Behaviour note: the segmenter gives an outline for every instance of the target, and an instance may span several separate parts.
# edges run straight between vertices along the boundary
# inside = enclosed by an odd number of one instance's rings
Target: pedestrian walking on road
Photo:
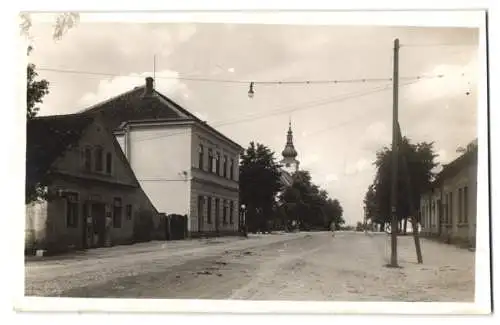
[[[335,229],[336,231],[335,223],[332,222],[330,225],[330,229],[332,232],[332,237],[335,237]]]

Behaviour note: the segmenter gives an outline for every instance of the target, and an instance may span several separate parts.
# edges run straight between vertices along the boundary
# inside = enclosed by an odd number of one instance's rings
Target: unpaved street
[[[453,301],[472,302],[474,298],[474,253],[448,245],[423,240],[424,265],[417,265],[411,236],[398,238],[400,269],[391,269],[384,267],[390,255],[389,238],[384,234],[371,234],[338,232],[334,238],[329,232],[262,235],[256,235],[249,238],[226,238],[170,242],[157,242],[93,250],[82,256],[51,258],[26,262],[26,295],[81,297],[171,298],[208,299],[298,300],[375,301]]]

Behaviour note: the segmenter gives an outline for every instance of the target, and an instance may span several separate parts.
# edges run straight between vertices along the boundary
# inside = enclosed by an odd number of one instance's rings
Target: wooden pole
[[[416,250],[418,264],[422,264],[423,262],[421,248],[420,244],[418,227],[419,223],[416,216],[417,212],[413,199],[413,193],[411,185],[411,181],[409,172],[408,163],[406,157],[405,152],[403,152],[402,157],[402,161],[403,173],[405,177],[405,182],[407,190],[407,193],[409,200],[411,219],[413,236]],[[400,127],[398,122],[398,137],[401,144],[403,140]]]
[[[393,91],[393,118],[392,157],[391,172],[392,170],[391,179],[391,253],[390,267],[398,267],[397,250],[397,235],[398,227],[397,208],[398,174],[398,139],[397,135],[398,113],[398,102],[399,56],[399,39],[395,39],[394,44]]]

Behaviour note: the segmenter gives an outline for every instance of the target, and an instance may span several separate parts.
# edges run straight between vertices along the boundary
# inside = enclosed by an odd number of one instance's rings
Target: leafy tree
[[[367,220],[369,220],[373,223],[382,225],[382,231],[385,225],[386,219],[385,217],[381,215],[378,209],[377,199],[377,195],[375,191],[375,184],[371,184],[368,189],[365,195],[364,201],[364,205],[367,216]]]
[[[38,75],[36,71],[36,66],[30,62],[27,67],[27,119],[30,119],[36,116],[39,111],[39,107],[36,105],[43,102],[43,97],[49,93],[48,86],[49,88],[49,83],[46,79],[37,80]],[[31,45],[28,48],[28,56],[33,49]]]
[[[280,175],[279,167],[274,158],[274,153],[269,148],[262,144],[251,142],[249,146],[242,154],[240,166],[240,199],[241,203],[246,205],[247,209],[247,223],[249,231],[264,231],[268,230],[268,222],[273,218],[273,209],[277,193],[281,190]]]
[[[408,138],[404,137],[400,144],[399,151],[398,163],[400,167],[404,162],[403,155],[406,160],[411,187],[412,200],[416,209],[422,194],[429,190],[435,175],[432,171],[437,165],[434,159],[438,156],[434,153],[433,143],[424,142],[412,144]],[[381,223],[386,222],[390,222],[391,214],[390,200],[391,190],[391,162],[392,149],[385,147],[377,153],[375,164],[377,168],[377,173],[374,182],[367,191],[365,198],[365,206],[372,221]],[[411,216],[409,194],[406,188],[406,177],[404,168],[398,168],[398,187],[396,211],[399,221],[404,220]]]
[[[27,119],[35,117],[39,111],[39,107],[36,105],[43,102],[43,97],[49,93],[48,86],[49,88],[49,83],[46,79],[37,80],[38,74],[36,71],[36,66],[30,62],[27,67]],[[60,40],[65,33],[79,22],[79,14],[71,12],[57,14],[55,20],[53,34],[52,36],[54,40]],[[32,25],[31,15],[28,13],[21,13],[20,16],[21,21],[20,26],[21,33],[28,38],[31,38],[29,33]],[[28,56],[32,52],[33,48],[31,44],[28,48]]]
[[[312,183],[311,177],[309,171],[298,171],[292,175],[293,179],[292,185],[283,191],[279,199],[284,208],[288,223],[296,220],[302,229],[328,229],[332,223],[338,228],[345,223],[342,217],[342,208],[338,200],[333,200],[328,197],[327,191]]]
[[[329,225],[333,223],[335,227],[336,230],[339,230],[345,223],[345,221],[343,217],[343,209],[340,204],[340,202],[336,199],[328,199],[325,208],[325,212],[327,220],[326,224]]]
[[[70,29],[77,25],[79,21],[79,14],[74,12],[64,12],[66,13],[61,13],[56,16],[54,26],[52,37],[56,40],[61,39],[64,34]],[[32,25],[31,15],[28,13],[21,13],[20,16],[21,21],[20,25],[21,33],[29,38],[29,32]]]

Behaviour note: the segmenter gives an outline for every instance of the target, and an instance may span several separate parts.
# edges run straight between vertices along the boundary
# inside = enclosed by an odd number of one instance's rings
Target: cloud
[[[145,72],[138,74],[131,74],[127,76],[121,76],[106,80],[101,80],[98,85],[96,91],[85,93],[78,102],[78,106],[82,109],[121,94],[134,88],[134,87],[143,85],[147,76],[152,76],[153,72]],[[155,88],[160,92],[170,97],[176,97],[180,95],[189,97],[189,91],[186,85],[179,80],[177,71],[165,70],[157,73],[160,77],[156,79]]]
[[[325,178],[326,182],[329,182],[338,181],[339,179],[337,174],[327,174]]]
[[[391,131],[385,122],[377,121],[370,124],[366,129],[362,137],[363,148],[372,152],[380,149],[391,141]]]
[[[348,164],[345,168],[344,173],[347,175],[353,175],[364,171],[371,167],[371,162],[364,158],[359,158],[356,162],[352,164]]]
[[[455,96],[464,94],[468,91],[474,90],[477,84],[478,69],[479,67],[476,55],[465,65],[458,65],[442,64],[434,66],[434,68],[422,74],[424,76],[429,76],[429,79],[423,79],[408,86],[401,92],[411,100],[418,103],[434,101],[443,98]]]
[[[447,161],[448,158],[446,150],[438,150],[436,154],[437,154],[437,160],[441,161],[442,162]]]
[[[319,161],[320,161],[321,156],[317,154],[312,154],[308,155],[305,155],[302,159],[301,163],[301,167],[309,167]]]

